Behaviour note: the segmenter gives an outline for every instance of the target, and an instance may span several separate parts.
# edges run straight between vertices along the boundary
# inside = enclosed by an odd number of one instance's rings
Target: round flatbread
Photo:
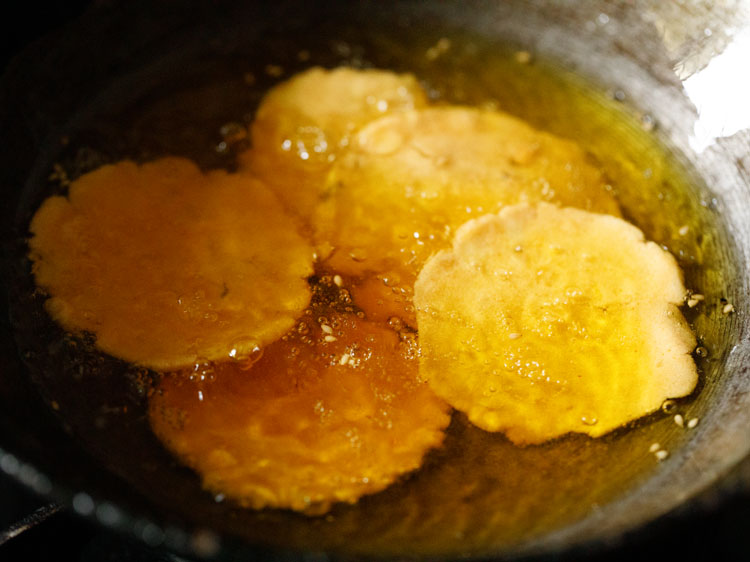
[[[306,279],[312,272],[312,247],[294,230],[294,225],[272,193],[258,180],[217,170],[204,174],[188,159],[168,158],[142,165],[127,161],[103,167],[72,182],[68,196],[51,196],[42,205],[31,222],[30,254],[37,283],[50,294],[46,309],[69,331],[94,333],[99,349],[135,364],[161,370],[185,367],[199,361],[246,355],[283,335],[310,301],[310,291]]]
[[[438,253],[423,267],[414,289],[422,357],[420,373],[436,392],[478,426],[489,431],[502,431],[517,444],[538,443],[572,431],[597,436],[658,409],[665,399],[688,395],[696,386],[697,374],[691,354],[696,342],[678,308],[685,294],[680,271],[672,255],[645,238],[637,228],[618,218],[570,208],[543,204],[508,206],[499,213],[472,220],[458,230],[452,248]]]
[[[410,285],[424,262],[436,251],[448,246],[457,228],[469,219],[499,210],[506,205],[522,202],[546,201],[619,216],[618,205],[598,170],[588,162],[586,154],[574,143],[534,129],[523,122],[503,113],[458,106],[446,106],[396,113],[380,118],[361,129],[352,139],[349,149],[336,160],[328,177],[324,200],[316,212],[314,223],[315,235],[320,254],[328,257],[330,269],[354,275],[368,270],[398,276],[405,285]]]
[[[252,149],[239,156],[240,169],[252,171],[270,185],[288,208],[304,220],[308,220],[320,198],[328,168],[340,150],[348,144],[352,134],[364,124],[387,113],[403,111],[426,105],[426,96],[413,75],[373,69],[361,70],[343,67],[331,70],[315,67],[294,76],[271,89],[261,102],[252,125]]]

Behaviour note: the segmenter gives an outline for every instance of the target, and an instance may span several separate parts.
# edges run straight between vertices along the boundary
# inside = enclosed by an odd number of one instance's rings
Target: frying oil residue
[[[275,536],[280,544],[335,549],[345,541],[349,550],[401,552],[405,543],[415,553],[467,552],[513,542],[584,514],[591,504],[609,500],[653,466],[649,425],[596,440],[573,434],[538,446],[516,447],[501,434],[480,431],[458,412],[447,429],[446,407],[420,375],[417,314],[413,300],[413,283],[434,252],[450,247],[455,231],[468,220],[499,212],[506,205],[549,202],[627,217],[658,243],[669,247],[687,274],[686,286],[697,291],[709,238],[695,239],[703,220],[684,176],[650,134],[654,119],[629,115],[611,97],[532,57],[489,47],[486,52],[457,38],[429,52],[410,46],[398,59],[427,85],[427,97],[409,74],[335,72],[336,79],[356,77],[364,103],[355,107],[324,101],[332,115],[343,108],[343,121],[316,118],[314,110],[295,104],[294,78],[268,94],[251,129],[252,148],[239,156],[238,178],[254,175],[277,194],[294,229],[314,246],[315,274],[306,280],[311,304],[284,303],[288,310],[299,308],[293,327],[273,342],[237,350],[231,360],[201,366],[199,377],[191,367],[162,375],[149,407],[153,430],[182,461],[200,473],[207,489],[249,507],[284,507],[314,513],[330,510],[327,518],[288,521],[272,510],[254,523],[259,537]],[[494,139],[512,138],[516,144],[499,152],[500,169],[483,174]],[[441,186],[451,186],[451,177],[458,177],[476,194],[462,202],[460,189],[441,205]],[[605,416],[594,407],[580,416],[580,432],[594,432]],[[367,77],[387,81],[387,95],[374,93]],[[466,138],[441,140],[456,122],[453,132],[472,131]],[[372,112],[352,125],[345,111]],[[507,338],[523,346],[524,334],[511,330]],[[269,281],[271,293],[284,295],[285,285]],[[472,135],[491,139],[472,151]],[[389,522],[370,533],[368,521]],[[504,185],[493,201],[490,185]],[[528,124],[497,112],[497,108],[525,120]],[[502,386],[483,389],[495,397]],[[296,280],[308,277],[297,267]],[[400,184],[392,175],[411,178]]]

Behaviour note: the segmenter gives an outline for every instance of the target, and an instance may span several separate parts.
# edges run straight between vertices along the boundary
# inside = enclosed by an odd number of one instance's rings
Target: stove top
[[[750,558],[750,494],[735,495],[714,510],[654,525],[647,531],[625,539],[624,543],[596,552],[581,551],[563,555],[545,557],[541,560],[560,562],[630,562],[641,559],[650,559],[656,555],[681,562],[746,560]],[[40,522],[0,545],[0,559],[4,562],[16,562],[32,560],[68,560],[80,562],[188,562],[183,558],[163,551],[150,548],[134,539],[100,527],[62,508]],[[35,511],[48,505],[46,501],[36,496],[0,472],[0,537]]]
[[[51,508],[49,504],[0,472],[0,541],[7,540],[0,544],[0,560],[7,562],[35,560],[68,560],[80,562],[178,562],[184,560],[171,554],[151,549],[135,540],[99,527],[92,523],[62,509]],[[19,523],[31,523],[33,513],[38,513],[40,520],[24,529]],[[17,533],[14,537],[8,539],[8,535]]]

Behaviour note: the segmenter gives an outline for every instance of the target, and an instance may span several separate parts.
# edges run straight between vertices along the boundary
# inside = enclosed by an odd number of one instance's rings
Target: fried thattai
[[[446,106],[396,113],[380,118],[361,129],[352,139],[350,146],[335,162],[328,177],[324,201],[316,213],[314,224],[316,240],[322,255],[329,255],[330,268],[355,275],[367,270],[399,276],[408,287],[425,261],[436,250],[449,246],[456,228],[471,218],[498,211],[505,205],[523,202],[548,201],[619,216],[619,208],[600,173],[576,144],[534,129],[523,122],[503,113],[458,106]]]
[[[73,181],[67,197],[52,196],[43,203],[31,222],[30,254],[37,283],[48,292],[47,309],[67,330],[93,332],[99,348],[117,357],[155,369],[180,368],[204,360],[247,355],[283,335],[310,301],[310,290],[305,278],[312,274],[312,248],[300,236],[274,196],[259,180],[215,170],[204,175],[190,160],[167,158],[140,166],[128,161],[102,167]]]
[[[286,337],[266,347],[257,362],[218,363],[208,372],[177,372],[164,377],[150,403],[150,421],[157,436],[180,458],[199,473],[206,488],[252,508],[289,508],[310,513],[326,512],[333,502],[355,502],[360,496],[381,490],[402,474],[420,467],[425,452],[443,441],[443,430],[449,422],[448,408],[418,376],[418,363],[415,340],[384,325],[363,320],[353,313],[333,310],[317,302]],[[337,291],[329,285],[324,292]]]
[[[277,193],[287,207],[303,219],[308,219],[322,192],[325,176],[331,163],[342,148],[348,145],[351,135],[364,124],[387,113],[407,110],[426,105],[426,97],[413,75],[373,69],[361,70],[343,67],[330,70],[314,67],[274,87],[262,100],[251,129],[252,149],[239,156],[241,168],[250,170],[265,180]]]
[[[572,431],[597,436],[658,409],[665,399],[688,395],[697,383],[696,367],[690,355],[696,342],[678,308],[686,293],[673,256],[652,242],[646,242],[641,231],[619,218],[540,203],[537,207],[523,204],[468,222],[457,231],[452,249],[439,252],[423,268],[414,288],[422,357],[420,373],[436,392],[456,408],[466,413],[473,423],[489,431],[503,431],[516,444],[538,443]]]

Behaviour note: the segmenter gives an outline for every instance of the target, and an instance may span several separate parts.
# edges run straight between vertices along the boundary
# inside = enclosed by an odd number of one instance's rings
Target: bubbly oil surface
[[[376,34],[362,38],[353,32],[328,43],[301,36],[295,49],[276,49],[273,41],[255,55],[265,62],[249,65],[244,57],[197,60],[188,75],[122,101],[118,115],[93,112],[58,152],[60,168],[72,177],[103,162],[129,157],[141,160],[172,154],[189,157],[204,167],[235,167],[237,154],[248,147],[246,131],[258,100],[270,86],[313,64],[368,66],[415,73],[433,100],[496,108],[526,120],[530,125],[577,142],[606,178],[625,215],[651,239],[671,250],[684,270],[689,291],[705,295],[704,303],[685,312],[708,356],[696,357],[703,376],[699,386],[709,385],[723,351],[713,326],[721,315],[717,310],[725,275],[713,258],[720,240],[709,194],[691,178],[688,168],[659,139],[658,116],[628,105],[627,90],[615,91],[588,82],[531,53],[466,36],[426,36],[397,43]],[[118,469],[134,487],[160,505],[190,513],[190,519],[256,542],[286,547],[382,554],[409,553],[423,555],[481,553],[513,545],[582,518],[626,493],[661,467],[650,446],[657,441],[663,450],[674,450],[688,438],[687,430],[676,426],[671,416],[679,410],[687,419],[702,414],[703,392],[692,397],[678,402],[668,415],[657,413],[597,440],[572,434],[537,446],[517,447],[501,434],[487,433],[471,425],[463,415],[454,414],[443,446],[429,453],[422,468],[383,491],[361,499],[354,505],[338,504],[324,517],[308,517],[281,510],[250,511],[215,502],[214,496],[201,490],[197,477],[172,465],[151,471],[170,483],[160,487],[136,470]],[[124,437],[117,452],[102,443],[102,425],[117,433],[118,418],[99,410],[89,418],[80,414],[83,396],[41,374],[36,379],[61,414],[80,412],[68,418],[74,430],[101,459],[128,461],[129,451],[143,465],[168,458],[151,436],[143,414],[147,389],[140,369],[119,366],[110,371],[129,374],[139,390],[105,398],[108,387],[93,383],[91,390],[110,411],[128,405],[127,429],[134,437]],[[84,343],[73,343],[65,336],[49,356],[79,357],[74,389],[101,380],[111,365]],[[402,311],[402,295],[378,292],[382,285],[351,279],[351,290],[382,308],[381,318],[390,318],[389,306]],[[64,191],[64,183],[53,177],[46,189]],[[39,307],[39,297],[28,297],[21,306]]]

